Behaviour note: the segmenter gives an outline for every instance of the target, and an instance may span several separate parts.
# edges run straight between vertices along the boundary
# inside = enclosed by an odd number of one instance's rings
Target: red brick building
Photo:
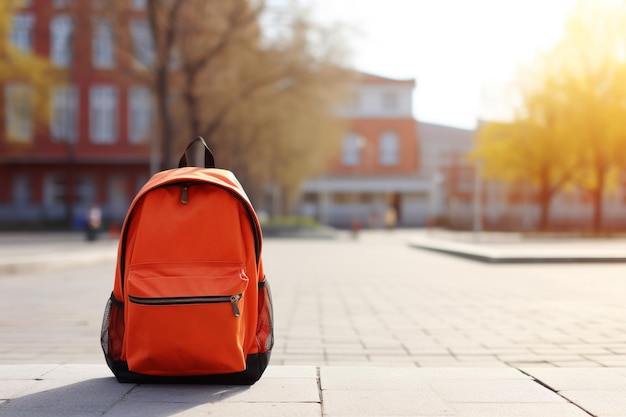
[[[352,101],[340,111],[340,116],[347,120],[349,126],[344,136],[341,151],[331,162],[323,175],[305,183],[302,189],[303,197],[300,209],[302,214],[316,218],[324,223],[341,227],[348,227],[356,220],[364,226],[379,227],[383,225],[386,213],[394,212],[399,226],[412,226],[425,224],[428,213],[428,206],[430,181],[419,177],[420,150],[417,121],[413,118],[412,99],[415,80],[398,80],[362,73],[354,89]]]
[[[120,221],[136,191],[148,178],[150,170],[150,151],[148,143],[153,114],[150,90],[138,78],[128,76],[138,68],[137,62],[148,62],[151,58],[147,22],[145,18],[145,0],[129,0],[127,19],[128,34],[134,47],[132,52],[121,55],[114,45],[113,24],[97,12],[108,6],[106,1],[50,0],[30,0],[13,19],[9,39],[18,48],[49,59],[55,66],[68,72],[66,82],[52,86],[50,93],[50,123],[38,123],[31,117],[33,104],[29,99],[29,85],[9,81],[0,86],[3,90],[0,123],[0,227],[13,227],[23,223],[53,224],[71,221],[77,226],[91,203],[101,206],[106,221]]]

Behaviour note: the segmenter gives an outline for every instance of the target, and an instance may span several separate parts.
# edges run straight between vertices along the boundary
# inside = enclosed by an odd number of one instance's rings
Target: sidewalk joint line
[[[547,389],[551,391],[571,404],[575,406],[590,416],[595,417],[596,415],[591,413],[591,412],[579,405],[574,402],[546,383],[538,379],[529,373],[521,369],[515,368],[523,374],[529,376],[533,381]]]
[[[324,409],[323,392],[321,384],[321,369],[318,365],[318,367],[316,367],[316,379],[318,390],[319,401],[320,407],[320,415],[324,417]]]
[[[112,404],[110,406],[102,415],[104,416],[110,412],[114,408],[119,404],[124,401],[133,390],[137,388],[141,384],[132,384],[132,385],[129,390],[124,393],[119,399]]]

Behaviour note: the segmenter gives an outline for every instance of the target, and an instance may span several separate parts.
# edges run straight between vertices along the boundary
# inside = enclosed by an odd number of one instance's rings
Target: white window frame
[[[105,1],[105,0],[91,0],[91,5],[92,9],[96,10],[100,10],[104,9],[106,4]]]
[[[13,16],[11,22],[11,28],[9,34],[10,42],[18,49],[24,52],[31,52],[33,48],[33,36],[34,18],[32,14],[21,13]]]
[[[72,0],[54,0],[53,3],[53,7],[57,9],[65,8],[70,6]]]
[[[391,111],[398,110],[399,106],[400,97],[397,91],[390,91],[389,90],[381,92],[381,105],[383,110],[387,111]]]
[[[96,203],[96,182],[94,177],[90,175],[82,176],[77,179],[76,190],[77,204],[85,208],[92,204]]]
[[[118,134],[118,93],[115,87],[108,85],[95,85],[90,88],[89,95],[89,121],[90,139],[92,143],[99,144],[110,144],[116,141]]]
[[[12,201],[15,206],[26,206],[32,201],[31,182],[31,177],[27,174],[18,174],[13,177],[12,186]]]
[[[52,89],[51,98],[51,111],[50,134],[53,141],[59,143],[76,143],[78,138],[79,108],[79,101],[78,90],[76,86],[68,85],[64,86],[56,86]]]
[[[34,128],[33,119],[34,103],[33,90],[30,85],[23,83],[10,83],[5,86],[5,129],[8,141],[22,143],[31,143],[33,140]]]
[[[351,132],[344,136],[343,142],[342,151],[341,161],[344,166],[358,166],[361,162],[361,153],[362,149],[365,145],[364,140],[361,136],[355,133]]]
[[[61,175],[50,173],[52,174],[46,174],[44,178],[43,189],[43,205],[49,208],[62,207],[65,201],[67,188],[65,178]]]
[[[105,69],[113,68],[115,64],[113,32],[111,24],[106,18],[95,18],[93,22],[92,49],[92,60],[94,68]]]
[[[52,18],[50,22],[50,59],[54,65],[61,67],[68,67],[72,61],[72,55],[71,42],[73,34],[73,23],[71,18],[66,15],[57,15]]]
[[[120,174],[112,174],[107,180],[107,208],[113,213],[121,214],[126,212],[130,203],[127,186],[127,177]]]
[[[154,65],[156,58],[154,44],[149,24],[146,19],[132,19],[129,24],[133,47],[134,64],[143,67],[150,67]]]
[[[131,5],[133,10],[145,10],[147,5],[147,0],[132,0]]]
[[[381,134],[379,141],[379,161],[381,165],[386,166],[393,166],[399,164],[400,144],[399,137],[397,133],[393,131],[386,131]]]
[[[138,144],[145,143],[152,127],[153,113],[153,101],[150,89],[143,86],[135,86],[128,89],[128,134],[129,142],[133,144]]]

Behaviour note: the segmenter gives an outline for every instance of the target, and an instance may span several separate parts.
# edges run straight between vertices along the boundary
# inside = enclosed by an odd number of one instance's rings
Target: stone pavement
[[[364,233],[355,241],[344,235],[332,240],[265,239],[264,260],[274,296],[277,340],[268,373],[253,387],[182,387],[117,384],[104,364],[98,341],[102,309],[112,284],[116,242],[110,239],[87,245],[78,234],[61,239],[54,236],[24,237],[0,234],[0,416],[75,415],[205,415],[400,416],[626,416],[626,265],[614,263],[489,264],[413,247],[415,239],[425,239],[423,231],[398,231]],[[613,244],[617,250],[622,241],[587,241],[588,253]],[[67,254],[63,263],[53,261],[50,270],[44,262],[55,254]],[[39,266],[16,266],[15,259],[30,259]],[[451,236],[431,236],[431,241],[449,241]],[[520,249],[534,246],[519,241]]]
[[[511,368],[399,368],[312,366],[270,366],[261,380],[252,386],[185,386],[118,384],[104,365],[80,365],[5,365],[0,368],[0,415],[7,417],[39,417],[144,416],[148,417],[171,416],[214,416],[221,417],[244,416],[256,417],[383,416],[543,417],[623,416],[626,409],[626,368],[565,369],[549,368],[531,368],[518,370]]]

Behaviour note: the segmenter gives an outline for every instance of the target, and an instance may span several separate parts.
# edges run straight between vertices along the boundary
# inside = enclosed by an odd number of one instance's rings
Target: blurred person
[[[397,215],[396,211],[393,207],[389,207],[386,212],[385,215],[385,225],[387,229],[388,230],[392,230],[396,227],[397,221]]]
[[[90,205],[87,215],[87,220],[86,224],[87,238],[88,241],[95,241],[97,238],[98,232],[102,224],[102,215],[101,210],[96,204]]]

